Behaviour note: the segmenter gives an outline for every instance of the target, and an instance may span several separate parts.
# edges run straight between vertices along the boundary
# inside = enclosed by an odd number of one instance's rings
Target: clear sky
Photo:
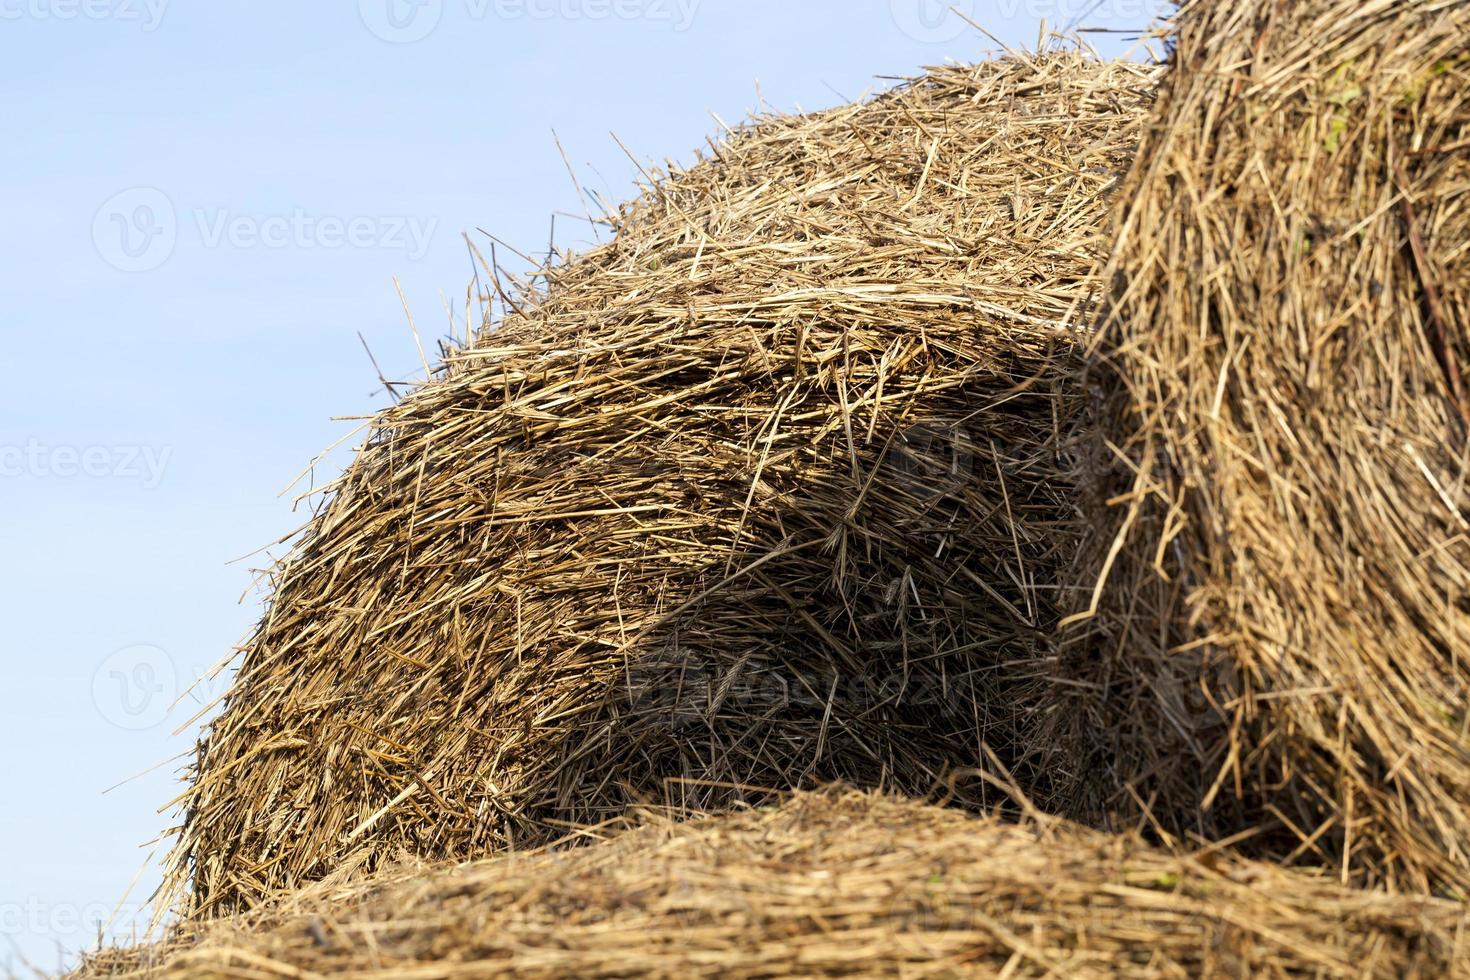
[[[169,820],[158,808],[178,793],[178,759],[198,733],[190,718],[220,683],[169,707],[197,675],[230,652],[260,611],[246,555],[286,535],[307,516],[278,494],[317,453],[353,429],[334,417],[369,414],[386,400],[358,333],[391,379],[423,372],[393,281],[397,276],[427,348],[449,328],[441,294],[462,308],[470,269],[461,232],[490,233],[526,251],[545,251],[552,213],[583,210],[551,133],[557,130],[579,181],[614,202],[629,197],[636,170],[609,133],[641,159],[688,159],[721,117],[734,123],[764,100],[778,110],[817,109],[860,96],[926,64],[979,59],[996,46],[934,0],[0,0],[0,366],[0,740],[0,974],[55,968],[96,939],[99,923],[142,872],[119,927],[157,884],[147,856]],[[960,0],[955,5],[1008,45],[1035,44],[1040,22],[1137,29],[1167,8],[1162,0]],[[557,218],[559,247],[588,242],[587,223]],[[1105,54],[1128,47],[1119,36],[1090,35]]]

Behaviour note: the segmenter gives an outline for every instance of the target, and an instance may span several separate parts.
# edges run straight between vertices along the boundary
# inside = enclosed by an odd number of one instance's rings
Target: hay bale
[[[880,796],[836,792],[798,796],[781,806],[681,823],[658,819],[593,846],[496,857],[455,867],[387,869],[374,878],[322,882],[241,917],[194,926],[161,947],[104,953],[90,961],[78,977],[354,976],[725,977],[978,975],[1095,977],[1268,976],[1439,977],[1470,971],[1466,910],[1457,902],[1346,890],[1334,882],[1209,853],[1173,857],[1127,836],[1113,837],[1054,821],[1013,824]]]
[[[1470,356],[1470,4],[1443,0],[1269,2],[1188,4],[1180,15],[1173,66],[1126,190],[1116,246],[1112,319],[1100,339],[1101,379],[1111,398],[1106,513],[1084,585],[1097,615],[1079,627],[1068,675],[1104,688],[1077,703],[1100,776],[1092,802],[1143,810],[1168,835],[1238,836],[1255,852],[1333,868],[1345,881],[1470,895],[1470,478],[1464,369]]]
[[[615,240],[547,273],[544,292],[503,297],[512,313],[469,348],[449,353],[440,376],[375,418],[372,436],[275,578],[273,599],[195,761],[171,883],[195,914],[229,913],[349,863],[371,868],[403,852],[438,860],[534,845],[567,825],[603,822],[642,800],[721,808],[755,791],[837,779],[927,793],[956,769],[1002,763],[1044,804],[1078,775],[1038,733],[1048,728],[1058,576],[1078,539],[1071,447],[1081,332],[1095,294],[1106,194],[1128,168],[1156,70],[1063,52],[938,70],[869,102],[806,116],[765,118],[712,147],[706,161],[659,175],[616,218]]]

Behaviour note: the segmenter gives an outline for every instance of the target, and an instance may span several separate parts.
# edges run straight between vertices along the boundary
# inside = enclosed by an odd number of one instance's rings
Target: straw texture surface
[[[838,779],[926,794],[966,769],[1010,770],[1043,807],[1080,778],[1074,760],[1051,738],[1060,570],[1074,560],[1080,529],[1074,484],[1080,354],[1101,293],[1097,272],[1110,193],[1128,169],[1158,70],[1060,52],[936,70],[872,101],[806,116],[763,118],[712,146],[699,164],[650,175],[642,196],[615,215],[612,242],[545,272],[544,286],[501,292],[508,314],[466,349],[450,352],[440,376],[373,420],[373,435],[275,577],[273,599],[194,765],[171,886],[196,914],[230,913],[352,861],[371,867],[400,853],[454,860],[542,842],[573,824],[598,823],[641,801],[710,810],[774,790]],[[987,782],[965,777],[961,799],[986,804]]]
[[[1074,627],[1071,665],[1102,794],[1175,836],[1233,837],[1260,854],[1334,868],[1344,881],[1470,895],[1470,479],[1465,368],[1470,351],[1470,4],[1448,0],[1260,2],[1188,4],[1178,22],[1177,50],[1117,220],[1111,315],[1097,345],[1100,385],[1109,398],[1095,452],[1104,476],[1084,482],[1101,497],[1082,599],[1097,614]]]
[[[166,946],[106,954],[88,963],[81,976],[308,978],[623,977],[983,976],[1032,977],[1441,977],[1468,970],[1464,907],[1451,901],[1354,891],[1294,872],[1210,854],[1172,857],[1126,836],[1110,836],[1049,820],[1017,825],[880,796],[832,791],[799,795],[782,806],[682,823],[658,819],[589,847],[497,857],[460,867],[387,869],[369,880],[324,881],[240,917],[201,924]]]

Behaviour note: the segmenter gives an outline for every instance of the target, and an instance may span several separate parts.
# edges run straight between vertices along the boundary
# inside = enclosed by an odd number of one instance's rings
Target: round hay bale
[[[313,880],[346,863],[374,867],[402,853],[452,859],[534,844],[649,800],[711,809],[773,789],[836,779],[927,793],[964,768],[1006,766],[1042,805],[1079,776],[1059,746],[1046,743],[1059,577],[1078,539],[1071,447],[1081,330],[1090,317],[1107,195],[1129,166],[1155,70],[1061,52],[938,70],[871,101],[805,116],[764,118],[720,141],[698,165],[659,174],[616,218],[613,241],[546,272],[545,290],[502,295],[510,314],[466,349],[449,352],[439,376],[375,418],[371,437],[275,576],[272,601],[195,761],[171,883],[197,915],[238,911],[274,890]],[[987,802],[981,782],[965,798]]]
[[[1262,2],[1189,4],[1181,15],[1175,61],[1125,195],[1114,262],[1113,318],[1100,338],[1101,377],[1113,400],[1106,436],[1117,447],[1084,583],[1097,615],[1078,628],[1068,676],[1105,687],[1072,712],[1091,738],[1100,796],[1137,810],[1170,835],[1234,836],[1255,852],[1331,868],[1346,881],[1470,896],[1470,460],[1466,369],[1470,359],[1470,3],[1437,0]]]
[[[679,823],[657,818],[591,846],[497,857],[454,867],[392,867],[364,880],[343,876],[284,895],[240,917],[192,924],[164,945],[101,953],[86,964],[76,980],[89,977],[350,976],[359,977],[663,977],[974,976],[1113,978],[1288,977],[1433,978],[1470,972],[1469,918],[1462,903],[1344,889],[1335,882],[1207,852],[1193,857],[1169,855],[1128,836],[1109,836],[1051,820],[1013,824],[881,796],[837,793],[799,795],[782,806]]]

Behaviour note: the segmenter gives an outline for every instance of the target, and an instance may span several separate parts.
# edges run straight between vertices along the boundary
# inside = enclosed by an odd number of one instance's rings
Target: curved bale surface
[[[1120,449],[1104,492],[1111,497],[1086,584],[1097,615],[1079,628],[1070,675],[1109,686],[1078,713],[1094,740],[1099,783],[1174,835],[1235,836],[1255,852],[1331,868],[1346,881],[1470,895],[1470,400],[1470,52],[1470,3],[1441,0],[1269,2],[1188,4],[1180,16],[1177,53],[1124,198],[1114,262],[1114,314],[1098,346],[1114,410],[1107,435]]]
[[[1014,824],[879,796],[832,792],[797,796],[782,806],[682,823],[659,819],[591,846],[497,857],[456,867],[398,867],[362,881],[346,876],[285,895],[240,918],[195,924],[163,946],[103,953],[86,964],[79,977],[353,976],[358,977],[776,977],[815,976],[1313,977],[1402,978],[1462,975],[1470,968],[1466,911],[1458,902],[1348,890],[1331,881],[1205,852],[1197,857],[1169,856],[1127,836],[1108,836],[1051,820]]]
[[[612,242],[547,272],[544,292],[503,296],[511,314],[470,348],[449,353],[440,376],[376,418],[371,438],[275,577],[274,597],[195,763],[171,884],[195,914],[227,913],[351,863],[371,868],[401,853],[452,859],[538,843],[568,825],[600,822],[643,800],[713,809],[759,791],[837,779],[926,793],[961,768],[1007,766],[1043,806],[1078,777],[1065,746],[1046,742],[1060,568],[1072,560],[1078,533],[1071,452],[1080,333],[1095,295],[1106,195],[1129,166],[1155,70],[1066,53],[937,70],[873,101],[806,116],[764,118],[711,147],[707,160],[662,174],[616,216]]]

